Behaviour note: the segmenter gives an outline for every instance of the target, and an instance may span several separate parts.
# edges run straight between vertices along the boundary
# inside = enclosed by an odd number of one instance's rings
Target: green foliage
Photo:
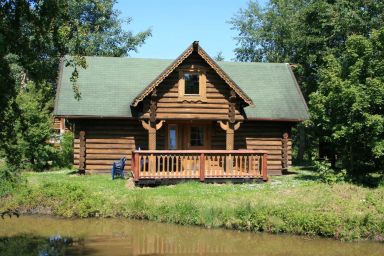
[[[216,61],[224,61],[225,59],[223,55],[222,51],[219,51],[215,57],[212,58]]]
[[[371,36],[354,35],[347,38],[345,52],[339,57],[332,55],[326,57],[326,65],[319,70],[319,89],[310,96],[312,122],[325,135],[324,139],[332,144],[340,154],[343,165],[351,171],[363,173],[381,170],[383,173],[384,155],[384,117],[383,113],[384,99],[384,77],[383,73],[384,67],[383,55],[384,45],[384,29],[373,31]]]
[[[74,135],[71,131],[66,131],[62,136],[60,142],[60,146],[58,154],[58,158],[57,165],[61,167],[66,167],[68,168],[72,166],[73,162],[73,156],[74,144],[73,146],[74,139]]]
[[[47,209],[44,213],[48,213],[52,211],[53,214],[66,217],[90,217],[97,216],[100,208],[101,208],[104,200],[94,197],[90,197],[84,187],[78,184],[72,184],[67,182],[53,181],[48,182],[43,182],[39,188],[39,189],[24,188],[19,195],[21,195],[20,202],[24,204],[29,208],[29,212],[33,213],[37,211],[37,209]]]
[[[35,170],[43,170],[49,167],[48,163],[52,158],[54,153],[54,149],[48,142],[51,131],[52,121],[50,114],[50,112],[52,101],[46,102],[45,96],[49,94],[52,89],[49,84],[41,85],[39,90],[34,83],[31,82],[26,85],[25,89],[21,89],[19,94],[16,99],[19,109],[19,116],[17,122],[14,124],[18,140],[16,151],[19,150],[21,157],[19,161],[26,159],[25,167]]]
[[[7,196],[14,192],[15,189],[19,187],[22,183],[23,179],[18,172],[12,169],[12,167],[6,165],[6,163],[1,160],[0,161],[0,198]]]
[[[318,174],[320,181],[328,184],[332,184],[340,182],[344,182],[346,179],[346,170],[336,171],[331,168],[331,164],[327,161],[314,161],[314,166]]]
[[[123,28],[131,22],[131,18],[125,19],[119,18],[119,12],[114,9],[115,0],[106,0],[32,1],[23,0],[19,1],[2,1],[0,6],[0,147],[5,156],[8,165],[16,172],[25,167],[35,170],[42,170],[55,165],[68,165],[70,148],[67,142],[58,150],[47,144],[50,135],[52,122],[50,114],[53,109],[53,100],[55,93],[55,85],[60,59],[66,65],[74,67],[71,81],[73,85],[74,97],[81,99],[81,89],[77,82],[78,77],[82,75],[80,71],[88,66],[83,55],[127,56],[129,52],[137,50],[151,34],[150,29],[135,34]]]
[[[306,123],[306,135],[302,135],[303,127],[299,127],[295,145],[299,145],[296,157],[302,160],[305,149],[312,152],[307,154],[327,155],[331,159],[341,159],[342,167],[353,173],[382,171],[384,146],[383,121],[383,44],[384,2],[375,0],[359,0],[355,1],[341,0],[332,1],[318,0],[311,1],[301,0],[286,1],[282,0],[271,0],[264,9],[252,0],[246,9],[242,9],[230,22],[238,34],[237,40],[239,47],[235,49],[236,58],[241,61],[253,61],[286,62],[295,64],[295,73],[305,97],[309,102],[311,120]]]
[[[0,168],[0,198],[1,198],[10,194],[11,194],[16,184],[15,177],[11,171],[5,167],[4,168]]]

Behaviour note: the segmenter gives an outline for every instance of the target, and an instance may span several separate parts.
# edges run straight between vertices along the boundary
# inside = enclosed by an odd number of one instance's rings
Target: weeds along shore
[[[329,237],[341,240],[355,240],[366,239],[382,241],[384,236],[384,187],[368,188],[347,183],[327,184],[316,181],[314,173],[302,171],[297,174],[277,177],[273,177],[269,183],[228,184],[204,184],[197,182],[189,182],[176,185],[147,188],[126,188],[126,180],[112,180],[106,175],[88,175],[82,176],[74,175],[69,171],[58,171],[38,173],[22,173],[23,182],[2,195],[0,205],[0,213],[9,209],[16,210],[22,214],[46,214],[65,217],[121,217],[200,226],[210,228],[223,228],[248,231],[278,233],[286,233],[303,235]]]

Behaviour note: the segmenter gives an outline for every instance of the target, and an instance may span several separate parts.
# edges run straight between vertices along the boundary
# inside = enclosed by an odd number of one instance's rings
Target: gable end
[[[198,41],[196,41],[189,47],[173,62],[153,81],[132,101],[131,106],[135,107],[147,96],[166,78],[187,58],[195,51],[206,61],[211,68],[215,70],[215,71],[244,101],[246,103],[249,105],[253,105],[252,101],[229,76],[225,73],[209,55],[199,46]]]

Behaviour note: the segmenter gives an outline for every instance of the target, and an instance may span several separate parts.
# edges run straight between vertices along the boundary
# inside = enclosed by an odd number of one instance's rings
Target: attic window
[[[185,86],[184,95],[199,95],[199,74],[197,73],[185,73],[184,76]]]
[[[199,101],[206,102],[206,80],[205,69],[206,68],[194,65],[179,67],[179,85],[178,89],[179,93],[178,101]]]

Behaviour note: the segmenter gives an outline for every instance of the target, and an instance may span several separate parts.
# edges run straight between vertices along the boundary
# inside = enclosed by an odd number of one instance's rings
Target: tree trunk
[[[306,148],[306,139],[304,127],[300,124],[297,128],[298,136],[298,145],[299,143],[297,158],[299,164],[303,164],[304,160],[304,156]]]

